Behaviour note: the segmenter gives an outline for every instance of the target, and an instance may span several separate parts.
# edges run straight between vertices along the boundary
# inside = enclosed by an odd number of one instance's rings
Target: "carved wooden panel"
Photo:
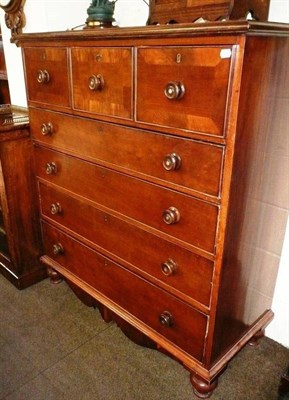
[[[260,21],[264,21],[268,20],[268,16],[270,3],[270,0],[235,0],[234,2],[234,6],[230,15],[230,19],[237,19],[244,18],[249,11],[251,13],[253,18]]]
[[[166,23],[176,23],[193,22],[201,17],[207,20],[216,20],[223,17],[226,17],[231,9],[233,0],[150,0],[150,9],[149,24]]]
[[[5,21],[6,25],[11,31],[12,37],[13,35],[21,33],[26,21],[24,11],[23,11],[25,0],[11,0],[5,3],[8,3],[5,5],[0,5],[0,6],[5,12]]]
[[[267,20],[270,2],[270,0],[150,0],[150,12],[148,24],[188,23],[194,22],[200,18],[210,21],[226,19],[244,19],[249,11],[256,20]]]

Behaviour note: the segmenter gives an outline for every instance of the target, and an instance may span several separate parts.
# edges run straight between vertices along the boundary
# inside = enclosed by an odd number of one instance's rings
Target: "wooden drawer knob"
[[[170,207],[164,211],[163,214],[163,220],[166,224],[171,225],[176,224],[180,219],[180,213],[177,208],[173,207]]]
[[[185,92],[185,88],[182,82],[174,81],[172,81],[168,83],[165,88],[164,91],[165,96],[170,100],[178,100],[182,98],[184,96]]]
[[[53,132],[53,126],[51,122],[47,122],[49,123],[43,123],[41,126],[41,132],[43,136],[51,135]]]
[[[173,317],[171,313],[167,311],[164,311],[159,317],[159,321],[163,326],[167,327],[171,327],[173,324]]]
[[[50,80],[50,76],[47,70],[38,70],[37,75],[37,79],[38,83],[43,84],[48,83]]]
[[[53,244],[53,248],[52,248],[54,256],[55,255],[59,255],[64,253],[64,249],[62,245],[60,244],[62,243],[55,243],[57,244]]]
[[[168,171],[174,171],[179,169],[181,165],[181,158],[178,154],[174,153],[166,155],[163,161],[163,167]]]
[[[54,162],[50,162],[46,164],[46,174],[49,175],[56,174],[57,170],[57,167],[55,163]]]
[[[97,74],[99,75],[94,75],[90,76],[88,82],[88,86],[91,91],[101,91],[104,87],[104,78],[101,76],[103,75]]]
[[[50,207],[50,211],[52,215],[54,215],[61,214],[62,210],[62,208],[60,204],[58,203],[52,203]]]
[[[171,259],[168,259],[168,260],[162,263],[161,265],[161,269],[162,273],[166,276],[170,276],[174,274],[176,272],[177,268],[177,263]]]

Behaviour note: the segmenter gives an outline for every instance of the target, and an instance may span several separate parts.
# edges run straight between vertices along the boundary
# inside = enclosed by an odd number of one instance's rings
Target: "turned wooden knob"
[[[50,211],[52,215],[54,215],[61,214],[62,210],[61,205],[58,203],[52,203],[50,207]]]
[[[104,87],[104,78],[102,77],[103,76],[99,74],[97,75],[91,75],[88,80],[88,86],[91,91],[101,91]]]
[[[164,311],[159,317],[159,321],[163,326],[167,327],[171,327],[173,324],[173,317],[171,313],[167,311]]]
[[[43,123],[41,126],[41,132],[43,136],[51,135],[53,132],[53,126],[51,122],[47,122],[49,123]]]
[[[170,100],[177,100],[181,99],[184,96],[185,92],[185,88],[182,82],[176,81],[172,81],[168,83],[165,88],[164,91],[165,96]]]
[[[166,155],[163,161],[163,167],[168,171],[174,171],[179,169],[181,165],[181,158],[178,154],[174,153]]]
[[[50,76],[47,70],[38,70],[37,75],[37,79],[38,83],[43,84],[48,83],[50,80]]]
[[[55,255],[63,254],[64,252],[63,246],[59,243],[55,244],[53,244],[53,248],[52,248],[54,256]]]
[[[172,225],[177,223],[180,219],[180,213],[177,208],[173,207],[170,207],[164,211],[163,214],[163,221],[168,225]]]
[[[168,260],[162,263],[161,265],[161,269],[162,273],[166,276],[170,276],[174,274],[176,272],[177,268],[177,263],[171,259],[168,259]]]
[[[46,174],[49,175],[56,174],[57,170],[57,167],[55,163],[54,162],[50,162],[46,164]]]

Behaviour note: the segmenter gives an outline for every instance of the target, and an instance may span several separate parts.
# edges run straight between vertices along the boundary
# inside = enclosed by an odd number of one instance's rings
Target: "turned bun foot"
[[[248,343],[250,346],[254,347],[259,345],[260,339],[262,339],[264,336],[264,330],[259,330],[250,340]]]
[[[47,274],[50,279],[51,283],[56,284],[60,284],[58,283],[62,282],[62,278],[59,273],[52,268],[51,267],[47,267]]]
[[[218,381],[216,377],[212,382],[209,382],[205,380],[201,377],[196,374],[191,374],[191,382],[193,386],[193,390],[195,395],[200,398],[205,399],[205,398],[209,398],[218,384]]]

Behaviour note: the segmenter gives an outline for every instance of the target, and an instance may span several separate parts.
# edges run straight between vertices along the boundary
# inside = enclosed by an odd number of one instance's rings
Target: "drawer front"
[[[210,252],[214,251],[218,212],[218,207],[185,195],[130,177],[70,156],[36,147],[36,167],[38,176],[60,186],[89,199],[104,207],[130,218],[180,240]],[[55,164],[56,173],[47,174],[47,164],[48,162],[48,173]]]
[[[136,117],[138,121],[151,124],[200,132],[222,136],[224,132],[224,128],[229,81],[231,57],[231,49],[219,47],[174,47],[162,48],[157,47],[153,48],[139,48],[137,52],[137,80],[136,97],[137,101],[136,112]]]
[[[129,48],[72,48],[71,52],[72,64],[73,105],[75,109],[81,110],[100,115],[106,115],[131,119],[132,117],[132,50]]]
[[[207,321],[207,317],[173,296],[107,259],[77,241],[48,225],[43,224],[43,231],[45,250],[46,254],[80,279],[87,283],[102,295],[122,308],[152,329],[197,359],[202,360]],[[172,326],[164,326],[160,321],[164,321],[164,312],[171,314]],[[64,253],[55,255],[53,246],[61,244]]]
[[[44,144],[68,151],[75,154],[94,159],[96,161],[115,168],[122,168],[126,171],[139,173],[146,178],[151,177],[159,179],[165,184],[170,183],[181,189],[199,192],[214,196],[219,197],[223,155],[223,148],[219,146],[204,144],[200,142],[137,130],[80,118],[71,117],[56,113],[38,110],[30,109],[31,131],[34,139]]]
[[[44,105],[48,104],[53,107],[58,106],[66,108],[70,107],[69,83],[68,64],[68,58],[67,49],[63,48],[24,48],[24,55],[26,74],[26,78],[28,93],[28,101]]]
[[[111,254],[121,263],[125,262],[128,267],[140,273],[147,278],[154,281],[178,295],[185,295],[209,307],[213,267],[213,262],[195,254],[183,248],[134,226],[98,209],[90,203],[68,195],[61,191],[40,183],[41,212],[43,217],[59,224],[65,227],[97,245],[100,250],[104,249],[107,254]]]

